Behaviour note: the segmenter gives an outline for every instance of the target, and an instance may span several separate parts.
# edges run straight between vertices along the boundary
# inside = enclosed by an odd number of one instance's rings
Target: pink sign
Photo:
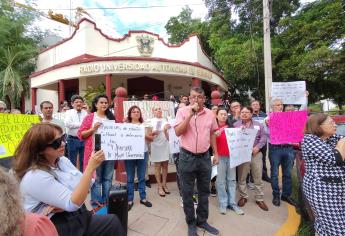
[[[276,112],[270,113],[269,118],[270,144],[280,144],[295,143],[300,142],[303,138],[303,132],[307,119],[307,111],[291,111],[287,112]]]

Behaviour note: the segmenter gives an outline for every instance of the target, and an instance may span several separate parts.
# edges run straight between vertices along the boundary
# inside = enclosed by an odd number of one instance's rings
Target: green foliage
[[[103,84],[96,86],[98,87],[88,87],[85,91],[84,89],[85,95],[83,96],[85,100],[85,101],[88,105],[90,108],[92,103],[93,98],[99,94],[105,94],[106,92],[106,88],[104,84],[102,83]]]
[[[273,2],[271,9],[271,45],[272,55],[273,81],[288,81],[305,80],[310,94],[310,101],[315,101],[326,97],[334,99],[340,108],[345,102],[345,12],[345,4],[340,0],[319,0],[300,7],[300,0],[282,0]],[[227,79],[230,85],[230,93],[235,97],[235,91],[239,91],[240,97],[235,98],[244,101],[247,96],[248,88],[253,92],[254,97],[263,100],[264,90],[264,75],[262,15],[262,0],[204,0],[208,10],[208,20],[191,19],[191,9],[184,9],[178,17],[172,17],[166,27],[171,43],[180,43],[193,32],[199,33],[203,46]],[[233,12],[238,15],[234,18]]]
[[[37,54],[38,50],[38,42],[42,34],[31,26],[31,25],[36,16],[32,13],[14,8],[12,4],[14,2],[7,0],[2,0],[0,6],[0,99],[9,101],[12,108],[19,107],[21,96],[28,93],[29,89],[27,78],[34,70],[35,66],[35,62],[34,58]]]

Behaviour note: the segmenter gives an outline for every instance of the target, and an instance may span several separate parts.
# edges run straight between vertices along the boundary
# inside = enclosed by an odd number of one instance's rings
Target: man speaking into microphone
[[[207,223],[209,211],[209,202],[208,202],[212,163],[208,150],[211,144],[214,152],[214,163],[218,164],[218,157],[215,143],[214,132],[218,127],[215,117],[211,110],[204,107],[205,99],[205,94],[203,89],[199,87],[193,87],[190,91],[190,105],[185,107],[180,108],[177,112],[174,127],[176,134],[180,138],[179,172],[184,211],[188,228],[188,236],[197,236],[196,226],[204,230],[213,235],[219,235],[219,231]],[[196,211],[196,218],[195,215],[194,204],[192,199],[193,195],[195,180],[196,180],[198,195],[198,205]]]

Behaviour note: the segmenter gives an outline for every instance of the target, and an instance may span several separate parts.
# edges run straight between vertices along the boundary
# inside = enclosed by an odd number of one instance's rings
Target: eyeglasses
[[[61,147],[61,143],[66,141],[66,134],[63,134],[62,136],[56,139],[51,143],[46,145],[46,147],[50,147],[56,150],[57,149],[60,147]]]

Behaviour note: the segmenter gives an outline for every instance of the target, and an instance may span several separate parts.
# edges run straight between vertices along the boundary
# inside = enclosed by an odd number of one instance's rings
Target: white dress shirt
[[[86,117],[87,113],[86,111],[82,109],[79,113],[76,109],[70,109],[72,110],[67,110],[65,116],[65,121],[66,131],[67,135],[76,136],[79,128],[81,125],[84,118]]]
[[[30,170],[25,174],[20,183],[20,189],[24,199],[24,207],[26,211],[41,214],[48,205],[57,207],[66,211],[74,211],[78,210],[80,206],[74,204],[71,200],[72,193],[80,181],[82,174],[69,160],[69,159],[63,156],[59,158],[58,164],[58,168],[51,168],[52,173],[38,169],[34,170]],[[54,214],[51,214],[47,217],[50,217]]]

